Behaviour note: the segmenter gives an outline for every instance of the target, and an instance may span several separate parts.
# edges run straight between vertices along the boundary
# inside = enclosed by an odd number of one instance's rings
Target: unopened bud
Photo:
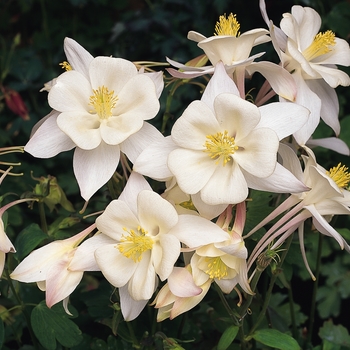
[[[18,115],[24,120],[28,120],[30,119],[26,105],[18,92],[12,89],[6,88],[2,88],[2,91],[4,95],[6,104],[9,109],[14,113]]]

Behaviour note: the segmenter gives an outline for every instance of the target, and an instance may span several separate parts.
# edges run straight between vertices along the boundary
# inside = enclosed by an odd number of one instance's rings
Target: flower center
[[[220,279],[226,277],[228,274],[228,270],[227,265],[224,264],[220,257],[208,257],[204,260],[207,262],[207,270],[205,270],[205,273],[207,273],[211,279],[215,278]]]
[[[142,227],[138,226],[137,231],[131,230],[124,228],[122,229],[128,233],[128,235],[122,235],[121,242],[117,246],[118,249],[125,257],[130,258],[137,262],[141,261],[142,257],[142,253],[148,250],[151,250],[153,245],[153,241],[151,237],[147,236],[147,232]]]
[[[209,153],[210,158],[217,159],[216,165],[218,164],[221,159],[223,162],[223,166],[225,166],[227,162],[231,161],[231,157],[234,152],[240,148],[235,145],[235,141],[234,137],[229,136],[227,131],[225,129],[224,133],[220,132],[214,135],[207,135],[206,137],[207,139],[204,145],[206,148],[205,152]]]
[[[312,43],[303,53],[304,57],[309,61],[319,56],[327,53],[331,51],[333,46],[335,46],[336,42],[335,41],[335,33],[330,30],[327,31],[323,33],[321,32],[316,35]]]
[[[69,71],[73,69],[72,68],[70,64],[66,61],[63,62],[58,65],[62,66],[62,69],[65,69],[65,71]]]
[[[96,89],[98,90],[93,90],[93,94],[90,98],[90,104],[94,109],[89,113],[96,113],[100,119],[107,119],[112,115],[112,111],[116,104],[118,97],[114,95],[114,91],[109,91],[107,87],[103,86]]]
[[[326,173],[338,186],[339,188],[343,188],[347,187],[350,181],[350,174],[347,170],[349,169],[343,165],[343,167],[340,162],[337,166],[332,168],[328,171]]]
[[[233,15],[231,12],[227,19],[225,14],[220,16],[215,26],[215,31],[214,35],[220,36],[225,35],[230,35],[236,37],[240,35],[239,30],[240,29],[240,25],[236,18],[236,15]]]

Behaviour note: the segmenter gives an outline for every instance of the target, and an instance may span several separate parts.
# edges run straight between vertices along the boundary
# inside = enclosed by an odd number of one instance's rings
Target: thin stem
[[[240,315],[234,310],[232,310],[225,297],[222,292],[220,288],[217,284],[215,284],[215,288],[224,306],[232,320],[234,324],[238,326],[240,325],[239,321]]]
[[[38,204],[40,220],[41,224],[41,228],[44,233],[48,234],[48,228],[46,219],[44,203],[43,201],[39,201]]]
[[[306,341],[304,345],[304,349],[306,349],[307,345],[311,343],[312,336],[314,325],[314,321],[316,306],[316,298],[317,294],[319,277],[320,273],[321,263],[322,248],[323,242],[323,234],[319,233],[318,242],[317,254],[316,263],[316,269],[315,276],[316,278],[314,284],[312,296],[311,306],[309,320],[309,326],[308,333]]]
[[[137,349],[140,348],[139,342],[136,336],[133,328],[131,322],[126,322],[129,332],[133,342],[133,347]]]
[[[257,328],[261,322],[264,318],[271,298],[274,285],[276,280],[278,276],[278,273],[274,273],[271,278],[270,281],[269,287],[265,296],[263,305],[258,317],[254,325],[251,329],[249,333],[251,335]],[[293,237],[291,234],[286,242],[286,246],[279,263],[276,269],[280,269],[289,250]]]
[[[5,267],[4,272],[9,285],[9,287],[18,303],[20,306],[24,316],[32,342],[35,348],[38,349],[38,345],[39,345],[32,329],[30,321],[30,316],[27,309],[26,310],[26,306],[21,299],[16,290],[13,284],[7,267]]]
[[[290,310],[291,319],[292,329],[292,337],[296,339],[298,335],[296,324],[295,312],[294,307],[293,292],[291,286],[288,289],[288,295]]]

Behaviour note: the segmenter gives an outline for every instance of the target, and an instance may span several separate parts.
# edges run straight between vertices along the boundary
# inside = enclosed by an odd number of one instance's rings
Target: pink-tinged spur
[[[36,128],[34,133],[25,147],[25,151],[38,158],[50,158],[62,152],[75,148],[73,163],[74,172],[83,198],[87,200],[111,178],[119,163],[121,151],[133,162],[141,151],[150,143],[162,137],[155,127],[144,121],[155,117],[159,109],[158,90],[153,79],[146,74],[139,73],[135,65],[131,62],[121,58],[103,57],[92,58],[85,55],[81,58],[81,49],[73,50],[75,44],[70,41],[65,41],[70,58],[70,65],[75,68],[65,72],[56,79],[48,94],[48,101],[53,110]]]
[[[292,186],[292,182],[287,179],[283,173],[279,178],[280,168],[277,164],[277,153],[280,140],[297,130],[305,124],[309,113],[304,107],[288,103],[272,103],[258,108],[253,104],[239,97],[237,87],[227,74],[222,63],[218,63],[214,74],[200,100],[192,102],[173,126],[171,136],[176,148],[169,153],[167,165],[183,192],[193,195],[199,192],[202,200],[209,205],[240,203],[246,199],[250,181],[257,190],[262,183],[272,175],[276,175],[280,182],[284,180],[285,184],[284,190],[288,192],[288,187]]]

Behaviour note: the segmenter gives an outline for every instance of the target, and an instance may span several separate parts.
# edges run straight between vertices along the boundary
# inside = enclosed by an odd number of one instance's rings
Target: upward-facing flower
[[[158,283],[158,277],[163,281],[169,276],[180,253],[180,242],[184,243],[189,247],[199,246],[212,241],[216,242],[226,240],[228,235],[222,230],[209,220],[193,215],[178,215],[173,205],[151,190],[146,181],[138,174],[132,173],[124,190],[118,200],[114,200],[108,205],[103,214],[96,219],[97,228],[105,235],[115,241],[98,248],[95,253],[96,261],[107,280],[113,285],[119,288],[122,312],[126,320],[136,318],[153,294]]]
[[[120,58],[104,57],[96,57],[91,60],[79,60],[79,57],[72,57],[70,63],[74,66],[77,60],[80,64],[78,70],[69,70],[60,75],[50,90],[48,96],[49,104],[54,110],[38,128],[25,147],[26,151],[36,157],[45,158],[52,157],[61,152],[76,148],[73,161],[74,172],[80,188],[82,197],[87,200],[103,185],[108,181],[113,174],[119,162],[120,152],[125,153],[132,162],[143,148],[161,135],[152,125],[143,122],[154,117],[159,109],[158,94],[153,80],[145,74],[139,74],[135,65],[131,62]]]
[[[293,6],[291,12],[284,14],[280,24],[280,28],[276,27],[269,21],[266,11],[264,0],[259,0],[263,16],[270,29],[270,33],[275,49],[279,55],[283,67],[291,72],[297,86],[297,96],[295,102],[308,108],[311,112],[310,117],[305,126],[294,134],[298,143],[304,145],[312,135],[319,122],[320,116],[334,131],[338,135],[340,130],[340,126],[338,118],[339,104],[334,88],[339,85],[346,86],[350,85],[350,77],[344,72],[338,69],[336,65],[350,66],[350,49],[348,43],[344,40],[336,37],[331,30],[320,32],[321,18],[315,10],[309,7]]]
[[[195,31],[188,32],[188,39],[197,42],[199,47],[203,50],[210,61],[212,66],[194,67],[188,64],[184,65],[168,59],[168,62],[178,68],[179,72],[171,68],[167,71],[175,77],[186,79],[196,77],[200,75],[213,73],[215,65],[221,61],[224,65],[227,72],[233,78],[239,89],[241,97],[245,97],[244,82],[246,71],[251,75],[256,72],[261,73],[270,83],[274,90],[285,98],[294,101],[296,90],[293,80],[286,70],[275,64],[266,61],[254,62],[255,59],[262,56],[264,52],[251,55],[252,49],[258,45],[270,41],[267,29],[259,28],[240,33],[240,25],[235,15],[231,14],[227,17],[224,15],[220,16],[215,28],[215,32],[213,36],[207,37]]]
[[[171,136],[177,148],[171,151],[168,157],[168,167],[175,177],[180,188],[187,194],[195,194],[199,192],[203,201],[210,205],[238,203],[246,199],[248,192],[248,182],[254,182],[254,186],[277,171],[277,152],[280,140],[299,128],[304,124],[309,112],[303,107],[292,104],[271,104],[259,108],[253,104],[239,97],[236,86],[226,73],[222,64],[218,64],[216,72],[206,88],[201,100],[192,102],[173,126]]]

